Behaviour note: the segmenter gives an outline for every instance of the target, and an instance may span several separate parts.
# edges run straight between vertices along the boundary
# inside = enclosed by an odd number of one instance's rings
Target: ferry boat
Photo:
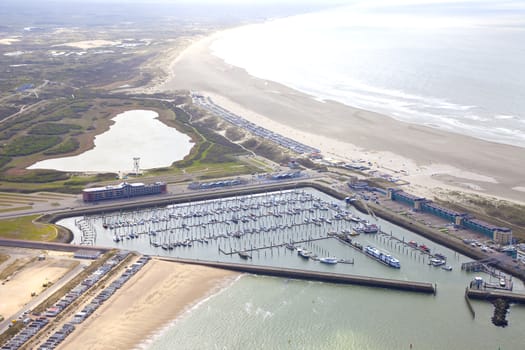
[[[319,260],[321,263],[330,264],[336,264],[338,263],[338,259],[335,257],[322,257],[324,258],[320,258]]]
[[[364,252],[368,255],[381,262],[387,265],[388,266],[395,268],[400,268],[400,264],[399,260],[393,257],[389,254],[382,252],[378,249],[372,246],[367,246],[364,248]]]

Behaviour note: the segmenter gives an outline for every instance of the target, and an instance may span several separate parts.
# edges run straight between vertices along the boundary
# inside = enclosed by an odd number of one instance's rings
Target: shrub
[[[35,136],[22,136],[15,139],[5,146],[4,150],[4,154],[8,156],[20,156],[32,154],[42,151],[51,147],[57,144],[61,141],[61,137],[56,136],[33,135]]]
[[[70,138],[53,148],[49,150],[44,152],[45,155],[51,155],[62,154],[72,152],[78,149],[80,144],[78,140],[74,138]]]
[[[72,130],[76,130],[81,129],[81,126],[74,124],[50,123],[43,123],[35,126],[30,130],[29,129],[29,134],[38,135],[58,135],[65,134]]]

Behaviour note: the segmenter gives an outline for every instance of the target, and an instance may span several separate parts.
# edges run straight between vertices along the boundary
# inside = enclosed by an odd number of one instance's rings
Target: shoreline
[[[210,46],[219,31],[195,42],[185,50],[170,65],[172,71],[167,82],[158,87],[164,91],[183,90],[195,90],[210,97],[219,105],[265,128],[320,149],[325,157],[343,161],[362,159],[371,162],[374,170],[398,177],[409,182],[408,190],[423,196],[432,197],[441,191],[459,190],[463,192],[492,196],[524,204],[522,187],[525,181],[525,172],[520,165],[525,161],[525,152],[519,147],[496,143],[415,124],[409,124],[381,114],[355,108],[332,101],[320,101],[314,97],[280,84],[251,76],[243,69],[228,64],[211,53]],[[318,122],[318,115],[323,115],[323,124]]]
[[[238,276],[229,277],[224,279],[213,288],[209,290],[207,294],[192,303],[187,304],[185,308],[173,319],[162,327],[156,329],[156,331],[152,333],[150,337],[135,345],[135,348],[145,350],[149,348],[153,343],[159,339],[178,323],[182,321],[185,317],[189,317],[191,313],[199,308],[210,300],[222,293],[240,279],[245,274],[232,272]]]
[[[153,342],[182,317],[187,313],[227,288],[239,278],[240,274],[229,271],[200,266],[168,262],[153,259],[113,297],[83,323],[77,326],[76,330],[66,340],[63,345],[72,347],[76,349],[124,349],[137,348],[142,349]]]

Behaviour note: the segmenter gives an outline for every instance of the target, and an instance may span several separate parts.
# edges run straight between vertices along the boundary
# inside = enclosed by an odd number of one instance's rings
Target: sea
[[[465,288],[477,275],[494,284],[499,281],[486,274],[462,271],[461,264],[472,260],[464,256],[384,220],[360,213],[345,203],[313,189],[287,191],[212,201],[185,203],[130,212],[106,213],[102,216],[67,218],[57,223],[74,231],[76,244],[84,237],[79,230],[81,220],[90,233],[96,231],[96,245],[113,246],[146,254],[304,269],[434,283],[438,289],[435,295],[357,286],[305,281],[245,274],[202,300],[146,339],[138,348],[152,350],[185,349],[355,349],[521,349],[524,339],[525,307],[513,304],[508,315],[509,327],[501,328],[492,325],[493,305],[484,301],[472,301],[475,317],[470,312],[464,297]],[[354,263],[328,265],[299,257],[297,252],[281,247],[251,252],[250,260],[243,260],[237,255],[219,254],[219,249],[226,252],[323,236],[330,230],[339,232],[353,224],[344,220],[337,220],[335,207],[378,225],[386,234],[363,234],[353,239],[363,245],[371,245],[390,253],[401,261],[401,269],[387,267],[335,239],[325,239],[300,245],[320,256],[335,256]],[[452,272],[429,265],[427,256],[393,239],[391,235],[406,242],[413,240],[445,255]],[[304,209],[300,215],[287,215],[277,218],[267,212],[288,212],[290,203],[233,213],[222,209],[267,202],[280,203],[286,198],[295,198],[295,207]],[[154,246],[150,242],[181,241],[188,237],[199,238],[208,237],[208,243],[194,242],[193,247],[178,247],[170,251]],[[270,229],[257,233],[244,234],[241,238],[229,237],[209,238],[228,232],[245,231],[263,227]],[[224,219],[240,215],[262,215],[255,221],[225,224]],[[141,233],[139,238],[113,242],[113,236],[151,231],[156,231],[155,236]],[[332,219],[332,224],[302,224],[304,218],[322,217]],[[198,214],[216,209],[223,212],[212,216],[220,220],[214,224],[208,223],[211,217]],[[103,224],[133,222],[142,224],[103,229]],[[513,280],[514,291],[524,293],[525,287],[519,280]],[[311,195],[312,200],[303,201],[299,199]]]
[[[525,2],[513,0],[431,1],[422,0],[406,1],[389,1],[370,0],[350,2],[346,5],[318,12],[298,15],[244,26],[222,32],[211,45],[212,52],[229,64],[243,68],[251,75],[280,83],[308,94],[319,100],[334,100],[348,105],[382,113],[399,120],[460,133],[495,142],[525,147],[525,44]]]

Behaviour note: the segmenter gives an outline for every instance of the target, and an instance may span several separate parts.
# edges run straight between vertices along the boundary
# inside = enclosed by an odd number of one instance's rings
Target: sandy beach
[[[364,159],[373,163],[374,169],[400,177],[410,182],[410,191],[429,197],[437,191],[445,189],[457,189],[509,199],[518,202],[525,202],[525,194],[522,190],[525,184],[525,153],[522,148],[490,142],[423,126],[401,122],[384,115],[351,107],[332,101],[320,101],[310,96],[274,82],[252,77],[243,69],[229,65],[211,53],[209,46],[220,32],[196,42],[181,53],[171,66],[172,72],[170,78],[160,88],[166,91],[175,90],[194,90],[212,97],[216,103],[266,128],[320,149],[326,157],[344,161]]]
[[[120,289],[114,297],[110,299],[72,333],[60,347],[62,349],[127,349],[136,348],[147,339],[153,336],[197,302],[221,289],[239,275],[233,272],[194,265],[187,265],[162,261],[152,259],[142,270]]]

